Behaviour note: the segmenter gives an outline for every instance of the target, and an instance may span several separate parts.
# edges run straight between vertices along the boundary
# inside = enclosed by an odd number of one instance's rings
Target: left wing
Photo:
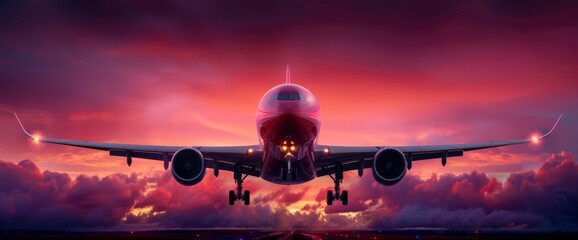
[[[84,141],[63,139],[45,138],[37,135],[33,135],[26,131],[18,116],[15,114],[16,118],[19,123],[23,133],[36,142],[40,142],[86,148],[105,151],[108,151],[110,156],[117,156],[126,157],[129,167],[132,162],[132,158],[139,158],[153,160],[163,161],[165,170],[167,169],[170,161],[174,153],[183,148],[194,148],[203,154],[206,163],[206,167],[214,169],[220,169],[228,171],[234,171],[236,165],[241,167],[241,173],[248,174],[254,176],[260,176],[262,164],[262,148],[258,145],[234,146],[168,146],[146,145],[131,144],[109,143]]]
[[[407,168],[411,169],[413,161],[433,159],[441,159],[441,163],[445,166],[448,157],[452,157],[463,156],[464,151],[470,151],[497,147],[527,143],[540,141],[552,133],[560,120],[563,114],[561,114],[549,132],[541,136],[535,136],[530,138],[524,139],[463,144],[437,145],[413,146],[373,146],[367,147],[318,145],[315,152],[316,158],[316,168],[318,176],[334,174],[336,163],[341,163],[343,171],[358,170],[361,176],[363,169],[372,167],[372,162],[375,155],[379,150],[386,148],[391,148],[399,150],[404,154],[407,161]]]

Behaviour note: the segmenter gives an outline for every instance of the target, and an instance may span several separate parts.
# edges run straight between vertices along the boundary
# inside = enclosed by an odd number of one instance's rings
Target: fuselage
[[[261,173],[261,178],[267,181],[280,184],[296,184],[305,182],[316,178],[314,163],[314,151],[320,128],[320,107],[314,95],[304,87],[295,84],[287,83],[271,88],[262,98],[257,108],[256,124],[260,143],[263,148],[263,167]]]

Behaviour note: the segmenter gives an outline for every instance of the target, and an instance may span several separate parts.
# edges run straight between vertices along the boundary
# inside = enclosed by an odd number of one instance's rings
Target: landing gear
[[[334,200],[341,200],[343,205],[348,205],[348,191],[344,190],[345,191],[342,191],[341,195],[338,196],[338,194],[334,195],[333,192],[334,191],[329,190],[327,193],[327,203],[328,205],[332,205]]]
[[[229,193],[229,205],[234,205],[234,203],[236,200],[236,195],[234,190],[230,190]]]
[[[250,203],[250,192],[247,190],[245,190],[242,198],[243,198],[244,203],[245,205],[249,205]]]
[[[341,163],[337,162],[335,166],[335,177],[330,174],[327,174],[333,179],[334,183],[334,186],[335,194],[330,189],[327,193],[327,205],[332,205],[335,200],[341,201],[343,205],[348,205],[348,191],[340,191],[340,184],[342,183],[343,177],[343,168]],[[328,172],[326,168],[324,167],[324,171]]]
[[[229,193],[229,205],[234,205],[235,201],[240,200],[244,201],[244,205],[249,205],[250,203],[250,191],[246,190],[243,193],[242,186],[243,180],[249,176],[249,173],[244,176],[242,174],[241,167],[238,163],[235,167],[234,174],[233,173],[236,185],[237,183],[236,193],[234,190],[230,190]],[[251,173],[254,169],[254,166],[250,171]]]

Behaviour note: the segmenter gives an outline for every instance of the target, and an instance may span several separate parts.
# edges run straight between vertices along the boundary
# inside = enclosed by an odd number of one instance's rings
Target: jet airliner
[[[233,176],[237,189],[229,191],[229,204],[233,206],[236,201],[241,201],[246,205],[250,205],[250,192],[243,189],[242,184],[248,176],[259,177],[266,181],[278,184],[288,185],[305,183],[318,177],[327,176],[331,177],[334,183],[334,190],[327,191],[327,204],[332,205],[334,201],[341,201],[343,205],[348,205],[348,191],[339,189],[344,177],[344,172],[357,170],[358,175],[362,176],[364,169],[370,168],[374,179],[382,185],[389,186],[398,183],[412,166],[412,162],[430,159],[441,159],[441,164],[445,166],[448,158],[461,156],[467,151],[540,141],[552,133],[562,116],[560,115],[552,128],[546,134],[525,139],[462,144],[413,146],[342,146],[322,145],[317,142],[320,132],[320,107],[314,95],[304,87],[290,82],[290,71],[287,65],[286,82],[271,89],[262,97],[257,108],[256,124],[259,143],[254,145],[234,146],[159,146],[94,142],[40,137],[27,132],[16,114],[16,118],[23,132],[36,142],[41,142],[108,151],[111,156],[125,157],[128,167],[132,164],[133,158],[138,158],[162,161],[166,170],[170,167],[173,177],[178,183],[188,186],[196,185],[204,178],[207,168],[212,169],[214,175],[218,176],[221,170],[233,172]]]

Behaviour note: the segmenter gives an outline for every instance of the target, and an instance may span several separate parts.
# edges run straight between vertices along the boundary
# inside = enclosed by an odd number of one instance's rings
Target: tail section
[[[290,65],[287,65],[286,68],[286,84],[290,84],[291,83],[290,80]]]

